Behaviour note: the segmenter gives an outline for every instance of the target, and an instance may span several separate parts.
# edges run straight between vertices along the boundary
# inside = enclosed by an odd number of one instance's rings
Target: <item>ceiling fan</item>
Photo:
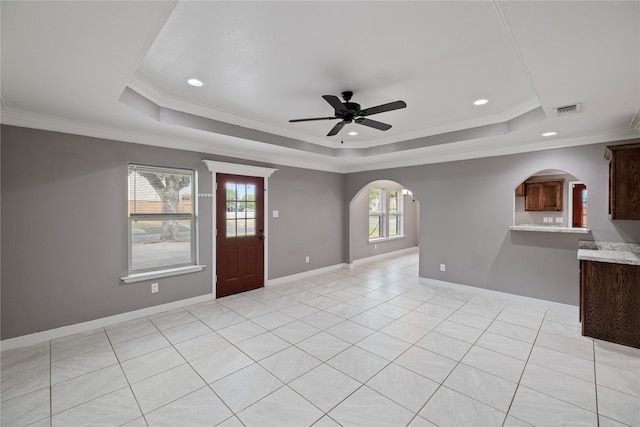
[[[345,102],[341,102],[337,96],[331,95],[323,95],[322,97],[334,108],[335,112],[333,117],[326,117],[289,120],[290,123],[299,122],[325,120],[341,119],[341,121],[330,130],[327,136],[335,136],[347,124],[352,122],[384,131],[389,130],[392,126],[388,124],[366,118],[365,116],[406,108],[406,103],[401,100],[365,109],[361,109],[360,105],[356,103],[350,102],[353,92],[351,91],[345,91],[341,94]]]

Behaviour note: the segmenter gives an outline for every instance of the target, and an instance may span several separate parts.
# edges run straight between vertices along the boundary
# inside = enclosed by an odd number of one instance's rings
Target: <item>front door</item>
[[[217,210],[216,215],[216,267],[217,273],[216,296],[221,297],[258,288],[264,286],[264,178],[224,174],[218,173],[216,177],[217,186],[216,201]]]

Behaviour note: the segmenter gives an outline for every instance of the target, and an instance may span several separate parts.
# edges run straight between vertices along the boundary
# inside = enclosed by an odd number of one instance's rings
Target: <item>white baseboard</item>
[[[152,315],[160,312],[208,301],[213,300],[213,293],[154,306],[102,318],[80,323],[49,330],[4,340],[0,341],[0,349],[3,351],[38,344],[66,336],[89,331],[100,328],[135,319]]]
[[[491,290],[467,285],[463,285],[439,280],[420,277],[418,282],[421,284],[442,287],[459,291],[473,293],[480,295],[488,296],[507,300],[521,302],[545,307],[545,308],[563,311],[569,311],[574,313],[578,310],[578,306],[566,304],[545,300],[529,297],[498,291]]]
[[[337,270],[342,269],[349,268],[349,264],[343,263],[334,265],[321,268],[290,275],[268,280],[265,286],[275,286],[283,284],[292,282],[293,281],[300,280],[319,274],[326,273]]]
[[[402,249],[381,254],[358,259],[352,261],[349,268],[353,268],[354,266],[374,261],[381,260],[396,256],[402,255],[406,253],[417,252],[419,248],[418,246],[413,246],[413,247]]]

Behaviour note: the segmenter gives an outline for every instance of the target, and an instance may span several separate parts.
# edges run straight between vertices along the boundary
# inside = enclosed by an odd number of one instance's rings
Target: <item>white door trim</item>
[[[216,236],[216,174],[220,173],[264,178],[264,228],[266,238],[264,252],[264,284],[266,285],[268,278],[268,240],[269,236],[268,231],[268,178],[279,169],[268,168],[207,160],[203,160],[203,162],[212,174],[212,228],[213,232],[212,241],[212,292],[213,298],[216,298],[217,253],[216,250],[217,241]]]
[[[570,228],[575,228],[573,225],[573,192],[575,184],[585,184],[581,181],[568,181],[567,185],[568,189],[567,194],[568,192],[567,203],[568,208],[567,211],[568,215],[567,220],[567,226]],[[588,212],[587,215],[588,218]]]

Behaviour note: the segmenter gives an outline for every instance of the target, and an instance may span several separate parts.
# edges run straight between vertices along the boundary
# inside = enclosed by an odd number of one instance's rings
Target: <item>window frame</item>
[[[128,236],[127,240],[128,252],[128,276],[121,280],[128,282],[143,280],[147,278],[163,277],[182,273],[202,270],[205,266],[198,266],[198,252],[197,230],[198,226],[197,215],[197,170],[193,169],[133,163],[128,163],[127,168],[127,224]],[[136,221],[142,221],[146,220],[157,221],[170,220],[183,221],[187,218],[190,222],[189,236],[190,240],[190,258],[189,262],[162,265],[146,268],[133,269],[133,257],[132,224]],[[129,207],[129,201],[132,200],[129,193],[131,188],[130,173],[136,173],[136,169],[158,173],[172,173],[191,176],[191,189],[190,193],[192,204],[190,213],[179,212],[173,213],[131,213]]]
[[[371,189],[377,189],[380,193],[380,211],[371,211],[368,205],[367,228],[369,225],[371,216],[377,216],[380,218],[379,223],[381,225],[379,237],[372,237],[368,232],[368,243],[376,243],[381,241],[392,240],[400,238],[404,238],[404,196],[401,189],[389,189],[378,187],[367,187],[367,195],[369,196]],[[390,219],[394,215],[397,219],[396,234],[390,236]],[[391,193],[396,192],[397,203],[396,210],[391,212]]]

